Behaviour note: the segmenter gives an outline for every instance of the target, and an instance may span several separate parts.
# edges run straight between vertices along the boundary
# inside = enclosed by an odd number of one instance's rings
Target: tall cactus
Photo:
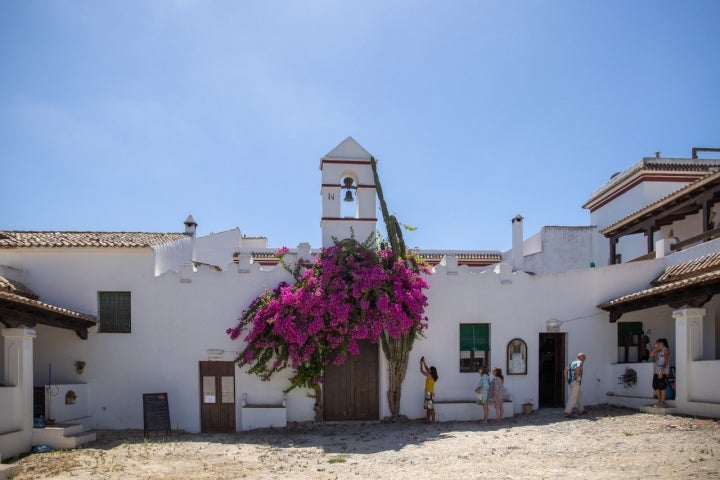
[[[414,341],[418,334],[418,329],[414,327],[407,334],[397,338],[392,338],[385,330],[381,335],[381,343],[383,352],[388,363],[389,384],[387,394],[388,403],[392,418],[395,422],[401,418],[400,412],[401,389],[407,370],[409,354],[412,348]],[[371,156],[371,164],[377,193],[387,233],[387,238],[393,254],[393,261],[403,260],[407,266],[417,272],[418,268],[413,258],[408,258],[406,254],[406,248],[399,223],[394,215],[390,215],[384,198],[380,182],[375,158]]]

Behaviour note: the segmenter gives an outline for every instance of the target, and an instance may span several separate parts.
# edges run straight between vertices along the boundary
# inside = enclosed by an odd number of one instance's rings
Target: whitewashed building
[[[441,421],[477,418],[482,414],[472,400],[480,362],[504,368],[508,415],[521,414],[524,408],[562,407],[567,396],[561,369],[581,351],[587,354],[583,388],[586,404],[615,403],[640,408],[653,404],[651,363],[639,362],[638,332],[669,339],[678,392],[671,411],[720,418],[720,259],[720,231],[713,221],[720,190],[719,160],[645,158],[600,187],[583,206],[590,210],[590,226],[547,227],[525,239],[521,215],[508,220],[514,238],[510,251],[420,251],[434,269],[427,279],[429,329],[415,344],[403,390],[400,412],[411,418],[421,418],[424,377],[418,373],[421,355],[439,370],[437,418]],[[161,394],[167,403],[169,428],[194,432],[235,431],[314,420],[313,401],[301,390],[284,395],[289,371],[265,383],[237,368],[232,361],[243,346],[226,334],[257,294],[293,277],[277,265],[276,250],[262,237],[247,237],[238,228],[197,238],[195,219],[189,216],[183,230],[176,233],[0,231],[0,457],[11,457],[42,443],[68,448],[93,438],[92,429],[141,429],[149,426],[143,394]],[[336,237],[363,239],[380,227],[369,153],[350,136],[320,160],[322,246],[302,244],[291,248],[290,259],[309,259]],[[365,345],[359,357],[329,372],[325,388],[325,420],[377,420],[388,416],[386,362],[376,345]],[[56,421],[45,428],[32,428],[35,416]],[[636,373],[637,383],[622,381],[628,368]]]

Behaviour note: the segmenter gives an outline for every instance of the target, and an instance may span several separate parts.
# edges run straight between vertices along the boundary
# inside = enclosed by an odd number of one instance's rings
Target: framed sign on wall
[[[507,373],[510,375],[523,375],[527,374],[527,348],[526,343],[521,339],[517,338],[509,341],[507,348]]]

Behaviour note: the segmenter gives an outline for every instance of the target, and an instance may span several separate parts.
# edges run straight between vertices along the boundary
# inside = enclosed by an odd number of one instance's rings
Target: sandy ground
[[[420,421],[397,423],[295,424],[283,429],[262,430],[232,434],[187,434],[174,432],[169,436],[154,433],[145,440],[142,431],[98,431],[96,441],[76,450],[31,454],[12,461],[19,467],[14,480],[51,478],[58,479],[323,479],[385,478],[390,479],[459,479],[492,478],[515,479],[613,479],[652,478],[677,479],[720,478],[720,421],[676,416],[656,415],[607,406],[588,408],[588,415],[566,420],[561,409],[545,409],[506,420],[504,426],[482,425],[478,422],[446,422],[427,425]]]

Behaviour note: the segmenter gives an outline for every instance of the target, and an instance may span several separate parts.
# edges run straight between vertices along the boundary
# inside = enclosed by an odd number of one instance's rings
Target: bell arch
[[[375,232],[377,220],[376,190],[371,162],[371,155],[352,138],[350,136],[320,160],[320,168],[322,175],[322,216],[321,223],[323,247],[333,246],[334,239],[341,240],[352,236],[361,243]]]
[[[340,198],[338,199],[340,202],[340,216],[345,219],[349,218],[356,219],[359,217],[360,205],[360,199],[358,195],[357,176],[349,172],[344,172],[341,177]]]

